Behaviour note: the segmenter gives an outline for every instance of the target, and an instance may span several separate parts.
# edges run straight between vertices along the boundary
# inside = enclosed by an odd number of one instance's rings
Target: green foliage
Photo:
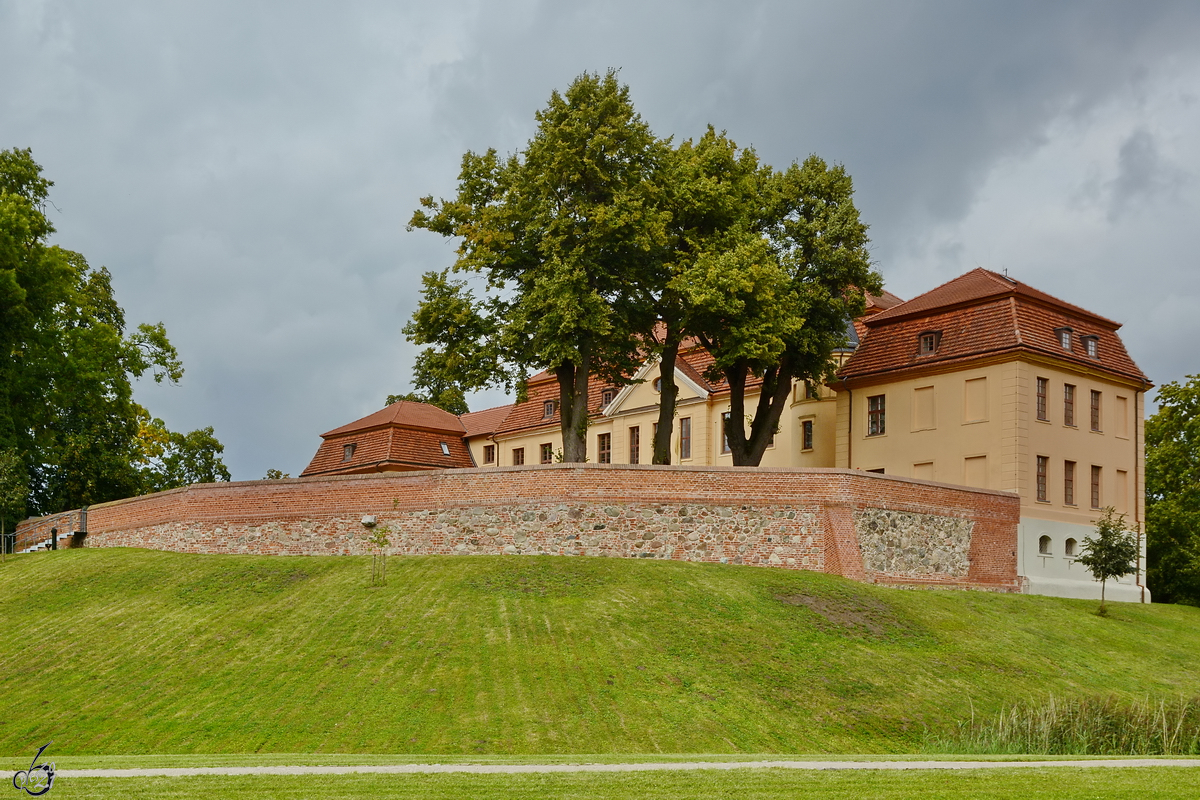
[[[1171,700],[1142,698],[1131,701],[1116,697],[1078,697],[1058,698],[1050,694],[1046,699],[1036,702],[1017,703],[993,717],[962,725],[956,735],[931,742],[931,748],[942,752],[994,754],[1096,755],[1158,756],[1163,755],[1200,755],[1200,698],[1176,698]]]
[[[731,423],[726,432],[735,465],[757,465],[777,428],[794,380],[821,382],[830,375],[833,351],[845,344],[847,324],[865,309],[864,291],[881,291],[880,277],[870,267],[866,230],[852,201],[852,181],[841,166],[830,166],[814,155],[782,172],[760,165],[753,151],[738,151],[735,144],[710,132],[694,151],[716,150],[736,177],[719,207],[722,229],[678,274],[677,283],[687,305],[690,328],[715,358],[708,377],[728,381],[731,391]],[[745,390],[752,377],[761,379],[760,397],[752,414],[745,407]],[[748,433],[741,420],[751,419]]]
[[[161,419],[156,418],[148,420],[148,412],[138,406],[141,423],[139,438],[142,445],[141,474],[143,492],[161,491],[197,483],[209,483],[231,480],[231,476],[220,457],[225,448],[216,438],[212,426],[184,434],[168,430]]]
[[[1146,455],[1146,505],[1148,580],[1155,602],[1173,602],[1200,605],[1200,376],[1192,375],[1183,383],[1171,382],[1159,388],[1157,398],[1159,410],[1145,422]]]
[[[276,480],[287,479],[291,477],[290,474],[281,471],[277,469],[272,468],[267,470],[266,474],[262,480]]]
[[[26,498],[28,493],[28,477],[24,463],[17,451],[10,448],[0,450],[0,556],[5,555],[10,551],[8,532],[15,528],[16,524],[24,518]]]
[[[1079,556],[1076,560],[1091,571],[1092,575],[1102,583],[1101,614],[1105,608],[1104,594],[1106,581],[1134,573],[1137,568],[1136,562],[1139,555],[1138,540],[1133,533],[1125,530],[1125,515],[1115,515],[1115,509],[1107,507],[1096,524],[1096,537],[1085,537]]]
[[[465,281],[450,278],[447,272],[426,274],[422,301],[404,333],[415,343],[433,345],[422,354],[429,372],[466,390],[501,384],[512,390],[531,369],[552,370],[558,379],[565,458],[572,463],[586,459],[587,384],[594,373],[619,382],[636,366],[651,313],[647,294],[639,290],[665,239],[665,213],[655,208],[653,174],[663,148],[634,109],[627,90],[610,70],[605,76],[585,72],[561,95],[555,90],[546,108],[537,113],[538,131],[521,153],[501,160],[494,150],[464,155],[457,197],[449,201],[423,198],[409,225],[461,239],[453,272],[478,274],[485,279],[486,295],[478,299]]]
[[[12,448],[21,454],[28,479],[27,509],[33,513],[46,513],[141,493],[156,488],[144,480],[144,449],[140,440],[139,406],[132,400],[132,380],[149,374],[156,382],[178,382],[184,370],[161,324],[143,324],[127,334],[124,313],[114,298],[109,270],[90,268],[83,256],[47,243],[54,229],[42,211],[50,185],[27,149],[0,151],[0,354],[0,448]],[[185,447],[210,446],[201,430],[182,443]],[[204,467],[183,457],[176,473]]]

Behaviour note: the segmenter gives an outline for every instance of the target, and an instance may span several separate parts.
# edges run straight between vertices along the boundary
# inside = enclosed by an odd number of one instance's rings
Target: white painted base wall
[[[1082,599],[1100,599],[1101,585],[1082,564],[1066,553],[1067,539],[1074,539],[1081,548],[1085,538],[1095,535],[1094,526],[1022,517],[1019,527],[1018,550],[1018,574],[1024,578],[1024,591],[1031,594]],[[1129,575],[1116,580],[1109,580],[1104,590],[1106,600],[1122,602],[1151,602],[1150,590],[1140,585],[1144,580],[1144,572],[1140,575]],[[1043,555],[1038,548],[1042,535],[1050,538],[1049,553]],[[1141,562],[1144,571],[1145,559],[1145,541],[1143,536]]]

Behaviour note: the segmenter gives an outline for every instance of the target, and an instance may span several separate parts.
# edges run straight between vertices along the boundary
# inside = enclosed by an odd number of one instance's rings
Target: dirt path
[[[1074,767],[1099,768],[1138,767],[1200,767],[1200,759],[1123,758],[1119,759],[1043,761],[757,761],[735,762],[661,762],[618,764],[534,764],[512,765],[460,764],[418,764],[396,765],[219,767],[99,769],[57,770],[56,778],[167,777],[221,775],[284,775],[372,773],[395,774],[446,773],[501,774],[534,773],[667,771],[674,770],[720,770],[769,768],[804,770],[941,770]]]

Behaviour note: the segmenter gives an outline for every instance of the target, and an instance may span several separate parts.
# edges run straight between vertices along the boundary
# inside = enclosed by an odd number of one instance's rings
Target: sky
[[[982,265],[1125,324],[1120,333],[1134,359],[1158,385],[1200,372],[1200,267],[1194,242],[1200,210],[1200,2],[902,2],[505,2],[137,2],[0,0],[0,149],[28,146],[50,180],[55,242],[109,268],[129,325],[162,321],[187,370],[178,386],[138,382],[134,396],[175,431],[213,426],[235,480],[259,479],[272,467],[297,476],[315,452],[322,433],[381,408],[387,395],[409,391],[415,348],[400,331],[419,300],[420,275],[453,264],[454,242],[405,226],[423,195],[453,196],[462,154],[492,147],[507,154],[523,149],[549,96],[583,73],[618,68],[638,111],[659,137],[696,138],[711,124],[779,169],[814,153],[851,173],[862,219],[870,226],[872,259],[888,290],[906,299]],[[475,410],[506,402],[496,391],[470,397]]]

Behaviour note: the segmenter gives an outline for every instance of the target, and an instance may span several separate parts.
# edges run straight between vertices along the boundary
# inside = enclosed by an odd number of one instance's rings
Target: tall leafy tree
[[[821,381],[829,377],[833,351],[845,343],[847,324],[865,311],[865,291],[881,291],[881,277],[870,267],[866,230],[853,203],[852,179],[840,165],[831,167],[814,155],[782,172],[758,166],[754,153],[742,154],[744,181],[753,181],[750,187],[733,193],[733,201],[742,203],[717,247],[707,248],[676,278],[688,304],[691,329],[715,358],[709,375],[727,380],[731,393],[731,412],[726,434],[735,465],[757,465],[772,440],[795,380]],[[751,415],[746,406],[746,394],[753,377],[760,380],[759,396]]]
[[[649,282],[643,291],[654,300],[654,329],[646,331],[644,339],[659,359],[660,395],[659,416],[653,448],[653,464],[670,464],[674,413],[678,394],[674,372],[680,345],[686,337],[696,332],[701,317],[696,314],[693,281],[698,261],[736,249],[750,237],[751,222],[760,201],[758,189],[765,167],[761,167],[753,150],[744,149],[711,127],[698,141],[686,140],[668,153],[658,174],[661,207],[669,214],[667,226],[668,236],[658,257],[645,274]]]
[[[423,198],[409,225],[461,239],[453,271],[483,276],[486,295],[478,299],[465,281],[451,278],[448,272],[427,274],[422,302],[405,332],[414,342],[431,345],[429,359],[466,390],[493,384],[516,388],[530,368],[551,371],[557,379],[565,461],[586,461],[587,389],[592,374],[620,383],[636,367],[644,351],[643,332],[651,325],[652,299],[644,292],[645,274],[660,254],[667,215],[656,206],[654,175],[665,148],[634,109],[627,90],[612,72],[579,76],[563,94],[554,91],[546,108],[537,113],[538,131],[522,152],[501,160],[494,150],[464,155],[457,197],[449,201]]]
[[[0,151],[0,355],[0,447],[18,451],[28,480],[27,509],[35,513],[47,513],[154,490],[144,466],[137,404],[132,401],[132,380],[147,374],[157,381],[178,381],[184,371],[162,325],[143,324],[127,334],[124,313],[116,301],[107,269],[91,269],[82,255],[48,244],[54,229],[43,212],[52,182],[44,178],[29,149]]]
[[[0,557],[10,552],[10,533],[18,522],[24,518],[26,499],[28,492],[28,479],[25,465],[15,449],[0,449]]]
[[[1152,590],[1155,602],[1170,602],[1200,605],[1200,375],[1189,375],[1186,381],[1167,383],[1157,393],[1158,410],[1145,424],[1146,457],[1147,583]]]

